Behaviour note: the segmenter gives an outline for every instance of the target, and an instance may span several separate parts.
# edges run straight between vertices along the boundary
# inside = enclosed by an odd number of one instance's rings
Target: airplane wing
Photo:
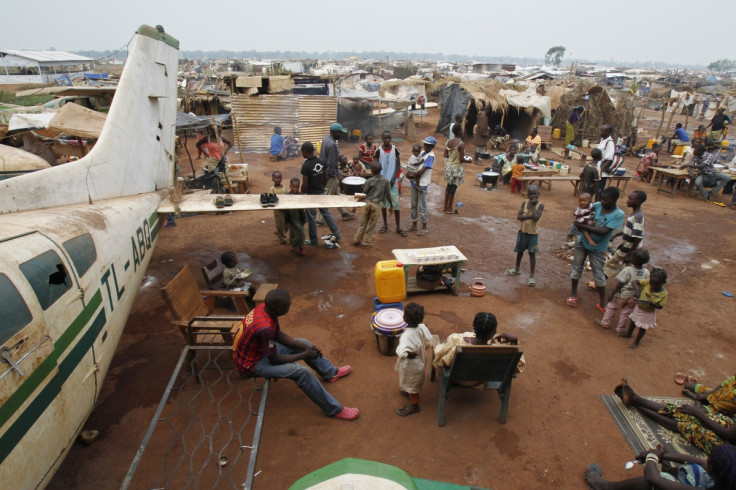
[[[235,202],[232,206],[221,208],[215,206],[214,201],[219,195],[211,194],[206,189],[181,196],[180,201],[176,207],[170,195],[161,203],[158,209],[158,213],[213,213],[227,211],[282,210],[295,209],[328,208],[344,207],[348,208],[365,206],[365,202],[357,202],[352,195],[297,195],[283,194],[279,195],[279,201],[275,207],[261,207],[260,194],[231,194]]]

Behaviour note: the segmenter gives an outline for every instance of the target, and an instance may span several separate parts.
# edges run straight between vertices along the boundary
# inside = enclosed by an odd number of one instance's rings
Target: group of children
[[[609,328],[616,314],[620,314],[616,330],[618,336],[631,338],[636,327],[640,329],[629,347],[634,350],[638,347],[647,330],[656,326],[656,311],[663,308],[667,300],[667,292],[664,286],[667,280],[667,272],[660,268],[655,268],[650,272],[643,266],[649,262],[649,252],[639,247],[643,236],[644,217],[641,208],[647,197],[643,191],[633,191],[629,196],[626,204],[633,211],[625,223],[623,231],[619,231],[616,236],[622,235],[622,241],[610,260],[606,262],[604,270],[607,276],[616,278],[616,284],[605,308],[599,306],[604,312],[604,319],[596,320],[597,324],[605,328]],[[530,276],[527,283],[531,288],[537,285],[534,277],[538,247],[537,223],[542,215],[545,206],[539,202],[539,188],[532,184],[528,190],[528,199],[521,204],[517,217],[520,224],[514,251],[517,255],[515,267],[506,271],[507,276],[521,275],[520,267],[524,252],[528,252],[530,261]],[[590,192],[582,192],[578,198],[578,206],[574,213],[574,221],[591,225],[596,225],[596,217]],[[595,243],[587,229],[580,233],[582,238],[594,247]],[[577,233],[577,229],[573,223],[570,234]]]

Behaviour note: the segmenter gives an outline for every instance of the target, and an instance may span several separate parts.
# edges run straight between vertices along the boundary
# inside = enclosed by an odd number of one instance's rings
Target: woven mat
[[[659,444],[665,447],[668,451],[703,458],[707,457],[700,449],[692,445],[678,433],[672,432],[662,427],[643,415],[636,408],[629,408],[624,405],[618,396],[612,395],[601,395],[601,399],[610,414],[629,445],[636,454],[654,447]],[[661,403],[673,403],[679,406],[694,403],[689,398],[658,397],[645,397],[649,399]]]

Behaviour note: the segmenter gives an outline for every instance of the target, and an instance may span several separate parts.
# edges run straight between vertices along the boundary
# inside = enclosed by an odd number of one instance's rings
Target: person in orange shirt
[[[512,174],[511,183],[511,193],[515,193],[515,190],[518,189],[520,193],[522,189],[522,184],[521,177],[523,177],[524,165],[524,157],[521,155],[516,155],[516,162],[512,166],[511,170]]]

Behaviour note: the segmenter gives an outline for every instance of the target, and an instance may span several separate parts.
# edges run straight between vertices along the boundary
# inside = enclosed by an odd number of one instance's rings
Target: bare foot
[[[594,468],[593,465],[589,465],[585,470],[584,475],[585,480],[588,485],[592,488],[596,490],[601,490],[605,488],[606,480],[602,479],[601,475],[599,473],[599,468]]]
[[[638,349],[639,345],[638,343],[633,343],[629,345],[629,348],[633,350]]]

